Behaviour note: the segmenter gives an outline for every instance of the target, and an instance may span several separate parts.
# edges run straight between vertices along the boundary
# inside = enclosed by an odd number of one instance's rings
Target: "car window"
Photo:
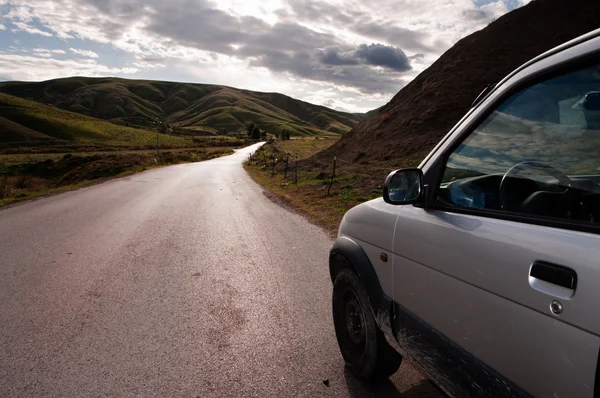
[[[513,94],[491,113],[454,151],[448,158],[438,195],[439,200],[450,205],[470,208],[489,209],[590,222],[600,221],[600,65],[597,64],[543,81]]]

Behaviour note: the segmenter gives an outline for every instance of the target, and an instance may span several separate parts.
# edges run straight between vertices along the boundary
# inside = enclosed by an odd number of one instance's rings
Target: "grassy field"
[[[1,147],[13,146],[41,146],[45,147],[71,144],[113,147],[149,147],[155,145],[157,133],[153,131],[116,125],[107,121],[78,114],[35,102],[0,93],[0,127],[3,133],[0,142]],[[184,147],[193,145],[193,141],[189,138],[159,134],[159,141],[162,146],[169,147]]]
[[[268,133],[276,134],[285,128],[295,136],[334,135],[343,134],[352,128],[364,115],[346,113],[294,99],[278,93],[262,93],[222,86],[153,81],[131,80],[116,78],[94,78],[75,77],[41,82],[12,82],[0,83],[0,92],[50,105],[79,114],[96,117],[123,126],[152,128],[158,120],[188,132],[213,135],[245,133],[246,126],[253,122]],[[90,138],[98,138],[96,130],[90,132]]]
[[[307,158],[331,146],[339,140],[340,136],[332,136],[328,137],[319,137],[295,138],[290,140],[276,141],[272,144],[277,151],[291,155],[296,157],[300,160]]]
[[[303,164],[299,166],[296,180],[295,165],[293,161],[289,161],[287,175],[285,171],[285,160],[286,153],[298,153],[300,159],[309,157],[332,145],[336,140],[289,140],[265,145],[255,154],[253,162],[246,162],[245,168],[254,180],[295,208],[309,216],[313,222],[324,227],[332,233],[336,232],[340,221],[345,212],[359,203],[381,196],[383,182],[386,176],[391,170],[370,165],[357,165],[338,162],[336,166],[336,173],[329,195],[327,191],[330,183],[333,163],[329,165],[314,166]],[[273,172],[273,157],[277,161]]]
[[[110,178],[128,175],[151,168],[180,163],[200,161],[231,154],[232,148],[216,147],[212,148],[163,151],[158,155],[153,151],[133,151],[102,153],[57,154],[22,154],[0,155],[0,206],[24,200],[73,189],[104,181]]]

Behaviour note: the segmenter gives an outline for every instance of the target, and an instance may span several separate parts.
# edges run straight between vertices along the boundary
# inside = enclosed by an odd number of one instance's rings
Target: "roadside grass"
[[[336,164],[336,173],[328,195],[328,189],[331,182],[333,159],[329,165],[310,157],[332,145],[336,141],[315,140],[320,143],[313,146],[311,142],[306,140],[277,141],[265,145],[256,152],[252,161],[245,162],[244,167],[253,179],[277,197],[309,217],[314,223],[323,227],[334,235],[343,216],[351,208],[366,201],[381,197],[385,178],[392,170],[403,167],[416,167],[427,152],[397,160],[394,164],[379,164],[372,162],[366,162],[355,164],[338,160]],[[306,158],[298,163],[297,182],[295,176],[295,162],[291,156],[285,174],[285,160],[287,153],[300,153],[299,159]]]
[[[68,152],[46,153],[20,153],[0,154],[0,170],[4,166],[16,165],[26,163],[39,162],[47,160],[58,161],[68,154],[75,156],[115,155],[147,154],[152,155],[156,154],[156,149],[126,149],[117,151],[108,150],[110,151],[103,150],[84,152]],[[237,148],[237,145],[227,145],[225,142],[224,145],[219,147],[175,148],[161,149],[158,154],[169,152],[173,153],[182,152],[193,152],[197,151],[210,153],[215,152],[221,152],[225,149]]]
[[[232,147],[216,147],[203,149],[171,151],[163,151],[158,155],[152,151],[133,151],[126,153],[114,153],[50,154],[32,154],[0,155],[0,206],[83,187],[105,181],[112,178],[125,176],[143,171],[152,168],[181,163],[201,161],[232,154]],[[39,155],[45,158],[31,158]]]
[[[294,137],[290,140],[276,141],[272,144],[276,150],[293,156],[297,156],[299,160],[307,158],[317,153],[330,147],[338,141],[342,136],[328,136],[326,137]]]
[[[272,144],[266,144],[254,154],[254,161],[245,163],[245,168],[251,177],[258,183],[296,209],[309,216],[312,221],[328,230],[332,235],[336,231],[340,221],[345,212],[359,203],[381,196],[381,186],[383,179],[364,174],[360,167],[336,166],[336,176],[329,195],[327,191],[331,180],[331,170],[299,166],[296,184],[295,171],[295,163],[292,156],[288,164],[287,176],[285,172],[285,157],[287,153],[298,153],[300,159],[307,158],[334,144],[336,140],[304,140],[277,141]],[[273,169],[273,156],[276,160],[276,165]]]

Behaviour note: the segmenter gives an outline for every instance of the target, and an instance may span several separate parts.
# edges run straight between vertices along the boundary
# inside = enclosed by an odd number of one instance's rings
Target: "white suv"
[[[388,376],[397,370],[403,356],[419,366],[442,390],[454,396],[600,397],[599,348],[600,344],[600,29],[541,55],[514,71],[498,84],[484,91],[464,118],[444,138],[418,168],[395,171],[386,180],[383,197],[352,208],[344,217],[330,255],[330,270],[333,283],[333,318],[340,349],[349,367],[360,377]]]

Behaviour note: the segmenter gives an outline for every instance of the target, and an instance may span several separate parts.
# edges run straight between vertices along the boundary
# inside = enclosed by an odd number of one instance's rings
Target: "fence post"
[[[296,154],[295,159],[295,184],[299,183],[298,182],[297,166],[297,162],[298,158]]]
[[[273,152],[272,157],[272,165],[271,176],[274,176],[275,172],[275,155]]]
[[[336,166],[337,156],[334,156],[333,165],[333,169],[331,178],[330,183],[328,187],[327,194],[328,195],[330,194],[330,190],[334,181]]]
[[[288,167],[289,158],[289,155],[286,155],[285,160],[284,177],[284,181],[287,177]]]

